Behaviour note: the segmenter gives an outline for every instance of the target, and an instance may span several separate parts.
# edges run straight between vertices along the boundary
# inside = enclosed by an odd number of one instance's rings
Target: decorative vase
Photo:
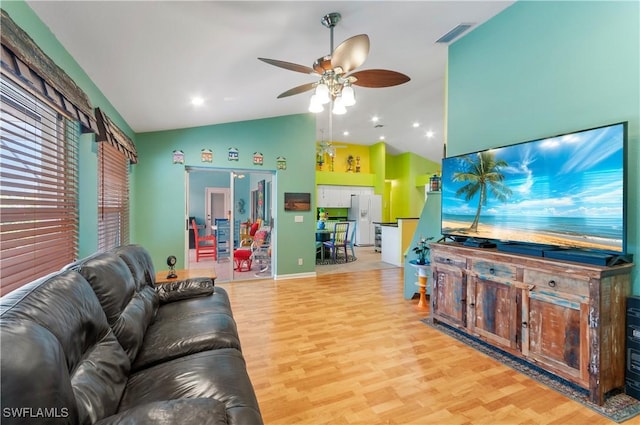
[[[408,263],[417,269],[418,279],[417,285],[419,288],[419,295],[420,293],[419,301],[416,307],[419,309],[426,309],[428,306],[426,299],[426,289],[428,277],[428,272],[430,269],[430,263],[420,264],[417,261],[419,260],[412,260]]]
[[[317,229],[320,230],[324,230],[325,228],[325,222],[323,221],[318,221],[317,225]]]

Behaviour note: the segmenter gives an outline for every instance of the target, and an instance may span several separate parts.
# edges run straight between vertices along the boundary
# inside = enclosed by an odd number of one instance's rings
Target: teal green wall
[[[448,80],[448,155],[457,155],[477,150],[525,141],[621,121],[629,121],[628,158],[628,250],[640,261],[639,199],[640,175],[638,169],[640,156],[640,2],[571,2],[519,1],[454,44],[449,47]],[[633,294],[640,294],[640,278],[637,265],[633,273]]]
[[[315,218],[314,208],[308,212],[284,212],[284,192],[307,192],[315,195],[315,117],[311,113],[289,116],[176,130],[137,134],[137,145],[139,162],[134,168],[132,203],[134,212],[132,241],[148,248],[156,265],[162,264],[168,255],[180,256],[178,267],[183,267],[185,204],[185,166],[268,171],[276,170],[276,158],[281,155],[287,159],[287,170],[277,170],[274,185],[277,197],[274,215],[276,225],[275,240],[275,276],[315,272],[315,244],[314,240]],[[211,149],[214,154],[212,163],[204,165],[200,160],[200,153],[203,148]],[[172,150],[182,150],[185,155],[185,165],[172,164]],[[240,161],[228,161],[227,156],[229,147],[237,148],[240,153]],[[264,156],[264,166],[252,165],[253,152],[261,152]],[[294,216],[303,216],[303,223],[294,222]],[[303,258],[303,266],[298,266],[298,258]]]

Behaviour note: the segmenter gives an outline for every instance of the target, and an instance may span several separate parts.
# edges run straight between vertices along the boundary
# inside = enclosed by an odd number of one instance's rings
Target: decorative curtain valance
[[[127,157],[131,163],[137,163],[137,152],[133,142],[120,128],[116,126],[110,118],[98,108],[96,108],[95,113],[99,130],[96,139],[97,142],[105,142],[109,143],[115,147]]]
[[[18,82],[33,90],[51,101],[60,108],[61,112],[70,118],[80,122],[84,132],[98,132],[92,106],[87,95],[76,84],[69,76],[44,53],[28,34],[17,25],[3,9],[1,15],[1,59],[2,71],[13,77],[17,77]]]

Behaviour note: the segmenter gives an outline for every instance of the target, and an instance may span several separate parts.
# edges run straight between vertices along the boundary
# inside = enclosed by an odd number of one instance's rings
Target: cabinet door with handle
[[[466,276],[462,269],[433,262],[432,267],[433,272],[432,299],[432,317],[454,326],[466,326]]]
[[[470,276],[467,294],[467,314],[468,320],[467,327],[471,332],[491,341],[495,345],[513,349],[517,348],[517,311],[516,288],[509,284],[480,278],[476,276]]]
[[[564,377],[581,385],[588,386],[589,382],[589,355],[588,300],[581,297],[535,290],[528,293],[528,298],[523,309],[523,318],[529,318],[523,322],[522,326],[527,328],[522,349],[524,355],[529,358],[545,365],[548,369],[553,370]]]

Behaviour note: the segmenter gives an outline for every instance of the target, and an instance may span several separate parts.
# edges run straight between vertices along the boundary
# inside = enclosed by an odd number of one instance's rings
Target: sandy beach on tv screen
[[[584,235],[576,235],[547,232],[529,232],[522,230],[516,231],[488,225],[480,223],[478,226],[478,232],[469,231],[469,223],[443,220],[442,225],[443,233],[451,232],[473,238],[490,239],[502,241],[519,241],[531,243],[562,246],[568,246],[577,248],[590,249],[611,250],[619,248],[619,241],[615,241],[603,238],[591,237]]]

